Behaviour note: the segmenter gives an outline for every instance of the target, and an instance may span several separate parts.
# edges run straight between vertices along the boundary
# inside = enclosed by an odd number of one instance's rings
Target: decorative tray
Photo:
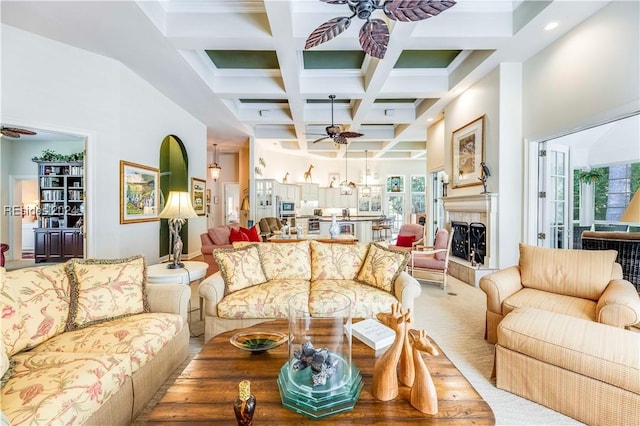
[[[243,350],[255,353],[264,352],[277,347],[288,341],[287,335],[279,332],[259,331],[253,332],[243,332],[233,335],[230,339],[230,343],[236,347]]]

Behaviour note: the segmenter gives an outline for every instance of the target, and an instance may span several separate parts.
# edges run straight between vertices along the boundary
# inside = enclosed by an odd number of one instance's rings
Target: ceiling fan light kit
[[[363,136],[363,134],[356,132],[349,132],[351,131],[342,132],[342,128],[338,125],[334,125],[334,101],[336,97],[335,95],[328,95],[331,102],[331,124],[325,128],[327,135],[317,139],[311,143],[316,143],[324,140],[328,138],[332,139],[337,146],[342,145],[347,145],[348,143],[347,138],[354,138]]]
[[[423,20],[435,16],[457,4],[452,0],[319,0],[331,4],[346,4],[352,12],[352,16],[336,17],[320,25],[308,37],[305,44],[305,50],[312,48],[328,41],[339,35],[349,28],[352,18],[357,17],[366,20],[359,32],[359,42],[364,52],[376,58],[383,59],[386,52],[389,40],[389,29],[386,23],[381,19],[370,17],[376,9],[381,9],[387,17],[393,20],[406,22]]]

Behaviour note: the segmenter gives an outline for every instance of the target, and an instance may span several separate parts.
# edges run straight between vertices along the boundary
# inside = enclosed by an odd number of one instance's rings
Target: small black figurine
[[[483,192],[480,193],[482,194],[488,194],[487,187],[487,178],[492,175],[491,174],[489,169],[485,162],[480,162],[482,171],[481,175],[482,176],[477,179],[481,181],[481,182],[483,186]]]

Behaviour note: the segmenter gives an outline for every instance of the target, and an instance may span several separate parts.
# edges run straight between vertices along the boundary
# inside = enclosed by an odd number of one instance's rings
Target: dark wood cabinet
[[[84,185],[83,162],[43,162],[37,161],[38,167],[38,190],[40,207],[38,217],[38,227],[34,229],[35,237],[35,242],[34,246],[36,263],[48,261],[65,261],[71,258],[83,257]]]

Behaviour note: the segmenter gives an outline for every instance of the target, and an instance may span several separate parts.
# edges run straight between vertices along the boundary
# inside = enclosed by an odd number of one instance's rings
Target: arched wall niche
[[[164,202],[168,197],[169,191],[189,191],[188,176],[188,156],[183,143],[176,135],[168,135],[163,139],[160,150],[160,187],[161,191],[160,196],[160,212],[164,207]],[[167,219],[161,219],[159,246],[159,257],[167,256],[171,252],[169,228]],[[188,247],[188,221],[183,224],[180,234],[185,248]]]

